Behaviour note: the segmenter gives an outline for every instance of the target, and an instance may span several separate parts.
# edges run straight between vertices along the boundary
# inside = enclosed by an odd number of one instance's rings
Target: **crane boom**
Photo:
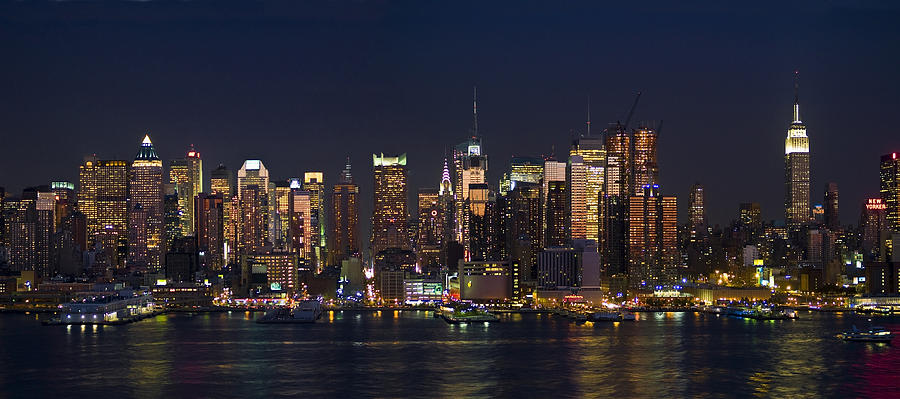
[[[631,108],[628,113],[624,123],[622,129],[627,131],[627,128],[634,114],[635,110],[637,106],[642,93],[639,91],[637,94],[633,104]]]

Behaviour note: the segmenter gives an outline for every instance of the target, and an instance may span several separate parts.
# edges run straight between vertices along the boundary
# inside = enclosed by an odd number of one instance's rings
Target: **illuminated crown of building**
[[[793,120],[788,130],[788,134],[785,143],[785,154],[798,153],[809,153],[809,139],[807,135],[805,123],[804,125],[800,118],[799,107],[799,85],[795,80],[795,97],[793,107]]]
[[[445,159],[442,173],[442,177],[440,185],[439,195],[452,195],[453,193],[452,188],[452,184],[450,178],[450,174],[447,160]]]
[[[157,161],[160,159],[157,154],[151,141],[148,133],[144,138],[141,145],[140,149],[135,159],[137,161]]]

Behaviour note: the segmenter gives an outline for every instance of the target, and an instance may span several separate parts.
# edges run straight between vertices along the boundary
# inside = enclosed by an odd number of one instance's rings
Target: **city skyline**
[[[479,86],[480,129],[492,161],[486,180],[494,186],[512,156],[565,155],[572,131],[584,132],[589,95],[594,132],[625,116],[637,90],[644,92],[634,120],[666,121],[659,138],[661,179],[666,191],[685,200],[694,181],[705,185],[709,222],[723,225],[736,216],[738,202],[760,202],[765,220],[783,219],[782,162],[778,149],[791,118],[790,72],[799,69],[803,77],[803,115],[811,140],[812,204],[820,203],[825,183],[837,182],[845,204],[855,204],[878,194],[878,183],[869,172],[877,169],[877,157],[900,148],[900,140],[880,127],[891,119],[898,83],[886,72],[898,59],[882,45],[897,40],[897,28],[887,22],[898,10],[887,5],[860,7],[845,5],[797,7],[771,13],[749,8],[735,10],[716,8],[667,10],[677,18],[660,19],[660,12],[630,7],[601,8],[616,18],[591,30],[576,23],[557,31],[524,32],[515,23],[533,21],[543,12],[556,15],[593,11],[601,7],[574,3],[565,9],[526,8],[510,14],[497,28],[535,45],[529,50],[489,28],[488,19],[501,13],[498,7],[484,6],[478,16],[434,6],[400,10],[363,4],[357,19],[325,10],[317,14],[328,23],[309,22],[300,10],[285,10],[281,19],[256,11],[235,23],[237,11],[225,8],[222,17],[212,17],[196,4],[197,14],[177,21],[151,6],[139,19],[150,28],[168,24],[178,28],[157,38],[140,26],[118,26],[103,16],[70,16],[61,5],[58,13],[35,17],[31,13],[54,5],[4,5],[3,46],[20,62],[2,66],[4,75],[17,77],[13,87],[33,86],[34,90],[14,90],[0,96],[8,145],[15,148],[36,148],[55,162],[42,162],[19,151],[8,153],[1,161],[4,168],[25,166],[24,171],[2,179],[9,193],[45,181],[76,180],[76,172],[66,166],[79,163],[84,155],[96,153],[105,159],[128,159],[133,137],[151,132],[164,160],[179,158],[190,143],[207,158],[205,176],[220,162],[235,170],[244,159],[262,159],[281,179],[310,170],[324,170],[326,182],[335,182],[347,155],[360,166],[372,151],[410,154],[410,188],[432,187],[444,154],[469,134],[471,86]],[[665,40],[648,34],[614,41],[602,34],[638,17],[656,22],[648,30],[685,32]],[[42,25],[70,34],[73,51],[50,52],[56,45],[29,33]],[[432,53],[409,65],[399,53],[420,51],[422,40],[437,41],[447,52]],[[608,53],[634,60],[647,56],[656,61],[622,69],[602,62]],[[161,48],[155,40],[182,34],[176,50],[192,45],[202,48],[196,55]],[[365,41],[357,43],[353,35],[364,30],[399,47],[394,50]],[[233,61],[216,63],[214,69],[197,70],[210,60],[225,61],[240,53],[258,56],[255,64]],[[330,51],[303,38],[302,32],[317,32],[338,46]],[[391,27],[401,21],[416,22],[409,28],[427,33],[418,41]],[[756,46],[741,46],[761,19],[768,22]],[[672,48],[677,48],[708,63],[680,63]],[[40,81],[44,66],[58,63],[72,65]],[[285,44],[296,44],[303,57],[275,50]],[[275,21],[270,32],[247,31],[256,24]],[[72,103],[63,88],[76,89],[86,98]],[[122,37],[88,41],[114,28]],[[144,44],[140,53],[122,47],[126,40]],[[842,224],[855,224],[858,215],[842,212]],[[359,182],[362,198],[373,189],[366,178]],[[171,93],[152,87],[162,79],[170,81]],[[552,54],[529,68],[532,53]],[[98,90],[103,75],[120,84]],[[330,61],[337,50],[356,62]],[[446,61],[472,54],[473,64]],[[167,54],[167,63],[150,62],[154,54]],[[119,49],[116,60],[102,52],[110,46]],[[361,201],[361,214],[371,214],[370,201]],[[718,31],[719,39],[702,37],[705,29]],[[347,33],[335,32],[328,24],[347,25]],[[851,64],[838,50],[858,54]],[[700,19],[714,26],[686,28]],[[686,204],[679,200],[679,219],[685,219]],[[796,23],[785,23],[793,14],[805,16]],[[693,151],[706,147],[718,150],[692,155]],[[209,36],[229,26],[221,39]],[[65,140],[75,142],[61,147],[50,144]],[[554,73],[569,65],[565,78]],[[236,32],[246,35],[232,47]],[[834,51],[815,51],[827,43]],[[319,62],[311,65],[306,57],[318,56]],[[742,162],[731,162],[739,149]],[[84,68],[91,64],[99,76]],[[400,64],[398,72],[385,69]]]

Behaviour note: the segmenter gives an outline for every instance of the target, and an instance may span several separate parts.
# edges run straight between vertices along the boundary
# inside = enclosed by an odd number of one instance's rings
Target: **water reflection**
[[[624,397],[838,397],[883,396],[900,389],[895,369],[900,360],[896,347],[842,342],[832,336],[853,324],[866,325],[864,317],[813,313],[797,321],[751,321],[726,317],[709,317],[696,313],[641,313],[638,322],[582,323],[547,314],[505,314],[501,323],[450,325],[424,311],[356,312],[331,312],[319,323],[311,325],[259,325],[244,312],[162,316],[130,325],[101,327],[44,327],[28,316],[0,314],[0,397],[47,397],[78,393],[83,396],[102,396],[107,388],[127,397],[294,396],[363,396],[377,391],[378,396],[501,397],[619,396]],[[897,318],[880,319],[877,324],[900,331]],[[48,375],[60,376],[59,384],[44,384]]]

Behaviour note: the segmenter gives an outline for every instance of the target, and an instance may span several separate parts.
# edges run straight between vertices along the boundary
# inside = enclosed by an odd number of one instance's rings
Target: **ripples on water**
[[[869,322],[852,314],[804,314],[796,321],[757,321],[683,313],[643,313],[637,323],[588,323],[581,325],[550,315],[508,315],[498,324],[449,325],[423,311],[398,312],[332,312],[315,325],[262,325],[253,323],[254,313],[172,314],[124,326],[88,327],[41,326],[34,315],[0,315],[0,397],[160,397],[367,396],[390,397],[735,397],[872,397],[896,395],[900,390],[900,358],[897,348],[882,344],[843,343],[832,336],[854,324],[864,328]],[[876,318],[877,323],[900,333],[900,318]]]

